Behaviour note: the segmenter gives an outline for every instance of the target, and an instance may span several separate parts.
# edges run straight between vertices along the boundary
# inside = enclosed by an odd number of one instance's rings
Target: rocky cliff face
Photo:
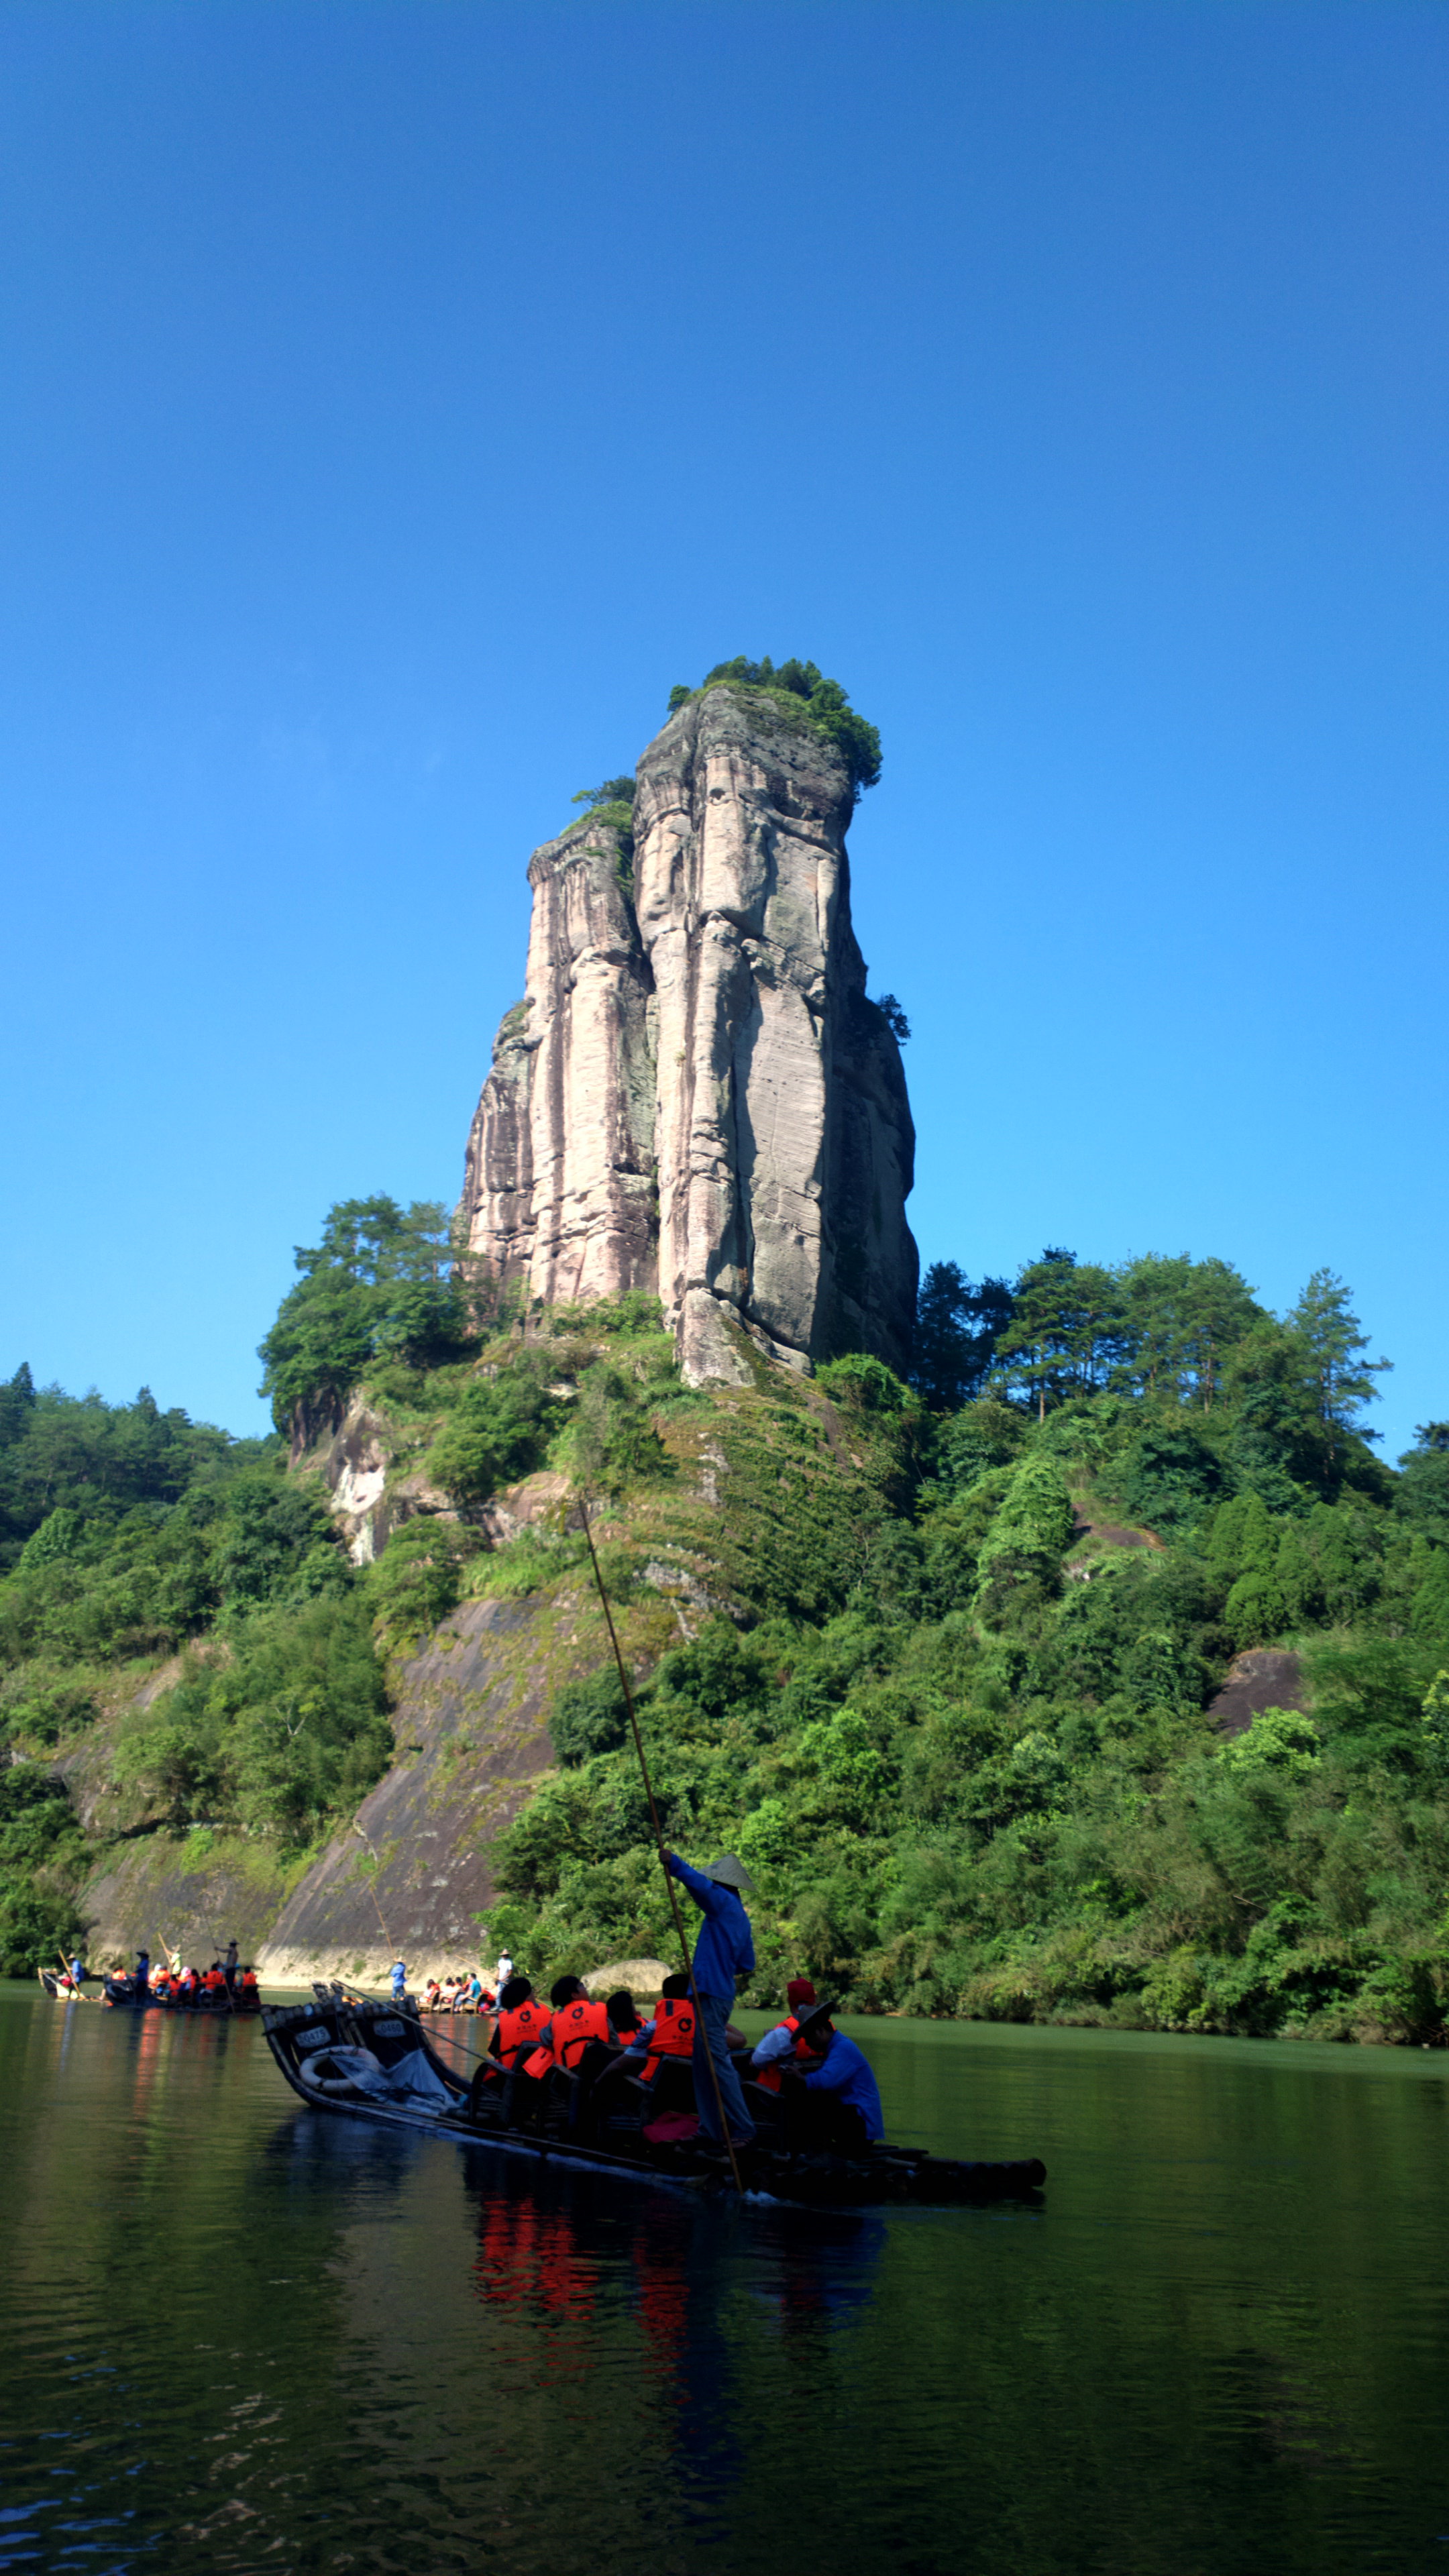
[[[546,1302],[580,1301],[645,1286],[661,1295],[689,1379],[742,1378],[748,1363],[731,1326],[795,1367],[846,1349],[870,1349],[900,1368],[908,1355],[918,1264],[904,1209],[912,1181],[914,1136],[897,1042],[865,992],[865,967],[851,927],[845,835],[852,795],[840,757],[791,707],[757,692],[717,684],[674,715],[640,760],[632,839],[605,821],[587,822],[536,852],[528,870],[534,893],[526,998],[503,1022],[469,1142],[462,1209],[471,1248],[491,1274]]]

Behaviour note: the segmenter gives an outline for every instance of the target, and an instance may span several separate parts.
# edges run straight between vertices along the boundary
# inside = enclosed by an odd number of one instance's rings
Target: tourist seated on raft
[[[520,2070],[522,2061],[540,2041],[548,2015],[535,1999],[530,1981],[521,1976],[507,1980],[498,1999],[499,2008],[488,2043],[488,2053],[473,2078],[469,2106],[475,2117],[483,2096],[497,2087],[502,2095],[505,2119],[511,2109],[513,2085],[503,2094],[504,2080]]]
[[[438,1979],[430,1979],[426,1982],[420,2002],[422,2011],[426,2013],[432,2013],[439,2009],[441,1998],[441,1988]]]
[[[248,1994],[255,1994],[259,1992],[259,1982],[254,1964],[245,1964],[241,1970],[241,1989]]]
[[[527,2127],[558,2113],[570,2128],[577,2126],[583,2095],[611,2045],[607,2006],[592,2001],[577,1975],[564,1975],[551,1988],[550,2012],[540,2031],[537,2044],[518,2060],[501,2108],[505,2125]],[[500,2031],[509,2015],[500,2016]]]
[[[799,2036],[810,2049],[811,2063],[805,2072],[790,2063],[783,2085],[787,2145],[795,2152],[825,2151],[843,2154],[861,2154],[883,2135],[884,2123],[879,2091],[868,2061],[856,2043],[834,2027],[832,2003],[818,2000],[799,2016]]]
[[[778,2096],[781,2084],[781,2061],[794,2062],[814,2058],[811,2042],[801,2034],[801,2014],[817,2002],[815,1987],[810,1979],[793,1979],[786,1985],[787,2016],[767,2032],[752,2052],[750,2062],[753,2082]]]

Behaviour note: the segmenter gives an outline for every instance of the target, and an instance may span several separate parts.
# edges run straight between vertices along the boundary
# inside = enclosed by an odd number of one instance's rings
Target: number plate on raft
[[[383,2019],[375,2021],[372,2027],[378,2036],[401,2036],[404,2032],[404,2023],[398,2019]]]
[[[321,2046],[331,2038],[331,2034],[325,2026],[311,2026],[294,2033],[296,2045],[303,2050],[312,2050]]]

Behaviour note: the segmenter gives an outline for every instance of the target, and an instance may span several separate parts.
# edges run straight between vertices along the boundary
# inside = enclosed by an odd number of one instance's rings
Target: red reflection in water
[[[596,2292],[595,2270],[580,2254],[569,2215],[561,2211],[541,2209],[530,2199],[499,2198],[485,2203],[474,2270],[479,2296],[489,2304],[525,2307],[553,2318],[584,2324],[592,2315]]]

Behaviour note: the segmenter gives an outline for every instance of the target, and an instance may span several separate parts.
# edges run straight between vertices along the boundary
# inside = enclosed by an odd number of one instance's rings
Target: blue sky
[[[883,729],[886,767],[852,834],[857,924],[873,973],[909,1010],[922,1255],[1007,1274],[1050,1241],[1100,1260],[1153,1249],[1228,1256],[1280,1310],[1319,1264],[1343,1274],[1392,1376],[1379,1412],[1390,1456],[1449,1401],[1443,1333],[1448,13],[1441,7],[794,1],[619,5],[11,0],[0,20],[0,650],[6,929],[0,1365],[260,1428],[254,1347],[330,1201],[370,1190],[452,1199],[495,1024],[522,984],[529,849],[567,818],[572,791],[633,762],[679,682],[733,652],[812,655]]]

